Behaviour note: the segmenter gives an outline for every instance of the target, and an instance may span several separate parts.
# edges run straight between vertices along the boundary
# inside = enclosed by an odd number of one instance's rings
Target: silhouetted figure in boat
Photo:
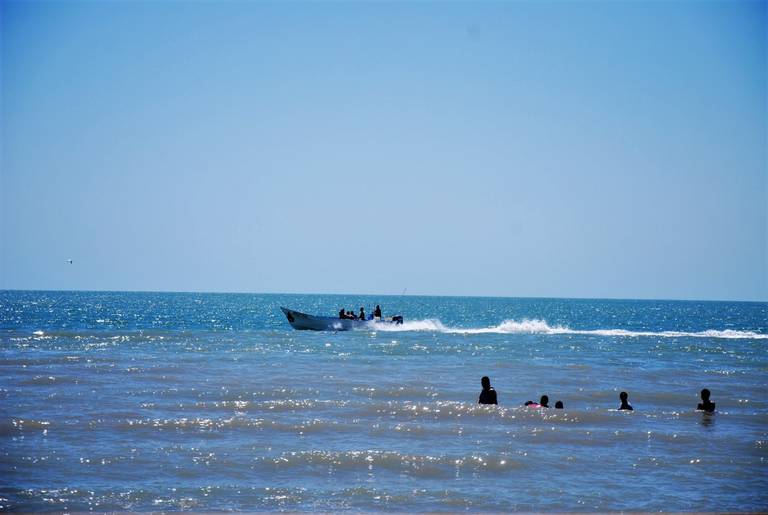
[[[715,403],[710,400],[711,392],[706,388],[701,390],[700,394],[701,396],[702,402],[697,405],[697,410],[700,410],[711,413],[715,411]]]
[[[481,384],[483,389],[479,397],[479,404],[498,404],[497,399],[497,394],[495,390],[491,387],[490,380],[488,376],[483,376],[481,380]]]
[[[622,410],[628,410],[632,412],[633,408],[628,402],[628,396],[627,392],[622,391],[620,394],[621,406],[617,409]]]
[[[365,314],[364,309],[361,305],[360,310],[358,317],[361,320],[366,320],[366,316]]]
[[[382,316],[382,314],[380,306],[377,304],[374,311],[374,318],[379,318],[379,320]]]
[[[555,404],[555,408],[558,409],[564,409],[564,406],[562,401],[557,401]]]
[[[342,308],[339,312],[339,318],[342,319],[346,319],[346,313],[344,309]]]
[[[356,318],[356,317],[352,311],[347,311],[346,318],[348,319],[355,320]]]

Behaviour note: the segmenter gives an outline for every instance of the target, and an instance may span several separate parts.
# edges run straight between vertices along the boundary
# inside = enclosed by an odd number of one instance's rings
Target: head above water
[[[549,399],[547,395],[542,395],[540,399],[540,405],[544,407],[548,407],[548,403]]]
[[[700,393],[701,397],[702,400],[707,401],[709,400],[711,393],[708,389],[704,388],[705,389],[702,389]]]
[[[555,404],[555,408],[558,409],[564,409],[564,406],[562,401],[557,401]]]
[[[488,376],[483,376],[481,380],[481,384],[484,390],[486,390],[490,389],[491,385],[490,384],[490,380]]]
[[[623,391],[620,394],[620,400],[622,401],[626,401],[628,397],[628,396],[627,392]]]

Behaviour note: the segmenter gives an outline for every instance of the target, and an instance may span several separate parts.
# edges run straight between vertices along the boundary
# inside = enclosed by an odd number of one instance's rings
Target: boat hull
[[[365,330],[375,330],[383,324],[390,325],[397,325],[402,324],[402,317],[397,316],[390,319],[380,320],[363,320],[343,319],[336,317],[326,317],[311,315],[300,312],[283,307],[281,308],[291,326],[297,330],[332,331]]]

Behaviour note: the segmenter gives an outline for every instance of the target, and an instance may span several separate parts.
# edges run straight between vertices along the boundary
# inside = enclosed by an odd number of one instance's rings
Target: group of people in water
[[[353,311],[348,311],[343,308],[339,311],[339,319],[362,320],[368,320],[381,319],[382,314],[380,306],[376,305],[372,315],[366,316],[364,308],[361,305],[360,309],[359,314],[356,315]]]
[[[482,390],[480,394],[478,402],[481,404],[498,404],[498,400],[496,390],[490,385],[490,380],[488,376],[484,376],[481,380]],[[697,410],[703,411],[711,413],[715,411],[715,403],[710,400],[711,392],[705,388],[700,393],[702,402],[698,404]],[[549,397],[546,395],[542,395],[538,403],[528,400],[523,405],[530,408],[549,408]],[[633,407],[628,403],[628,392],[622,391],[619,396],[621,404],[618,410],[632,411]],[[555,409],[564,409],[564,403],[558,400],[555,404]]]

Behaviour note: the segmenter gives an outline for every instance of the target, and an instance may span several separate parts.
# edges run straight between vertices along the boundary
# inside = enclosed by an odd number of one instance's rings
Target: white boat
[[[382,319],[358,320],[360,319],[344,319],[337,317],[331,317],[310,315],[283,307],[281,307],[288,321],[293,328],[299,330],[334,331],[359,330],[376,330],[377,326],[382,324],[393,325],[399,325],[403,323],[403,316],[395,316]]]

